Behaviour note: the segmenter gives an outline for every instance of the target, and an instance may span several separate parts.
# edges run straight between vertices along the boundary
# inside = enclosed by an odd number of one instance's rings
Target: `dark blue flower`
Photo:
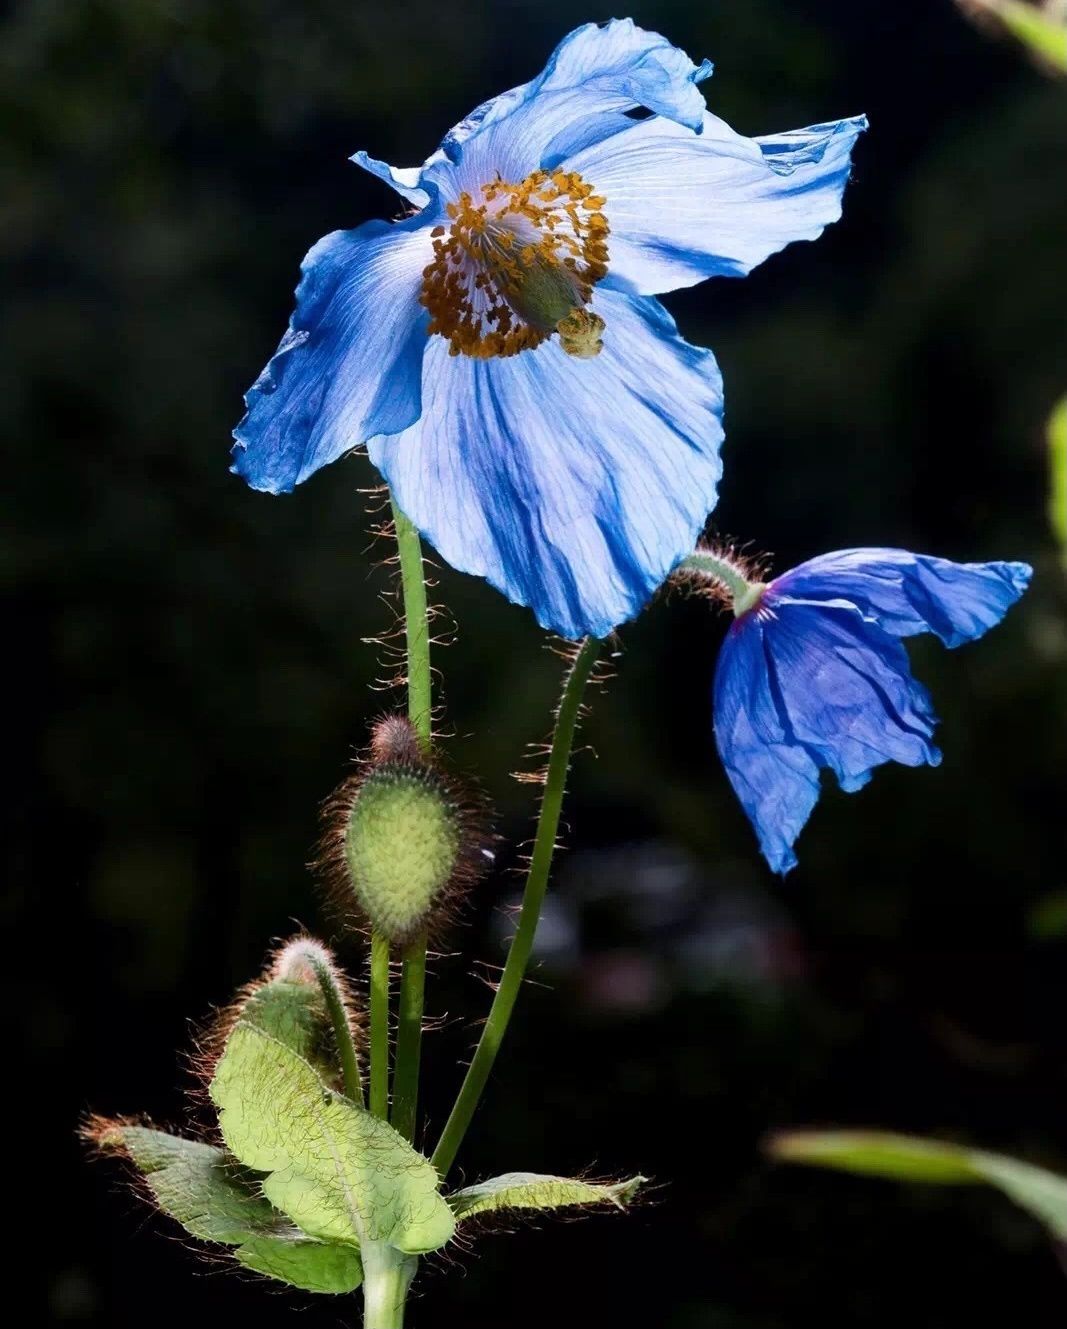
[[[697,85],[711,70],[629,20],[581,27],[564,39],[539,77],[484,104],[453,130],[422,168],[396,169],[358,153],[354,160],[393,186],[415,212],[396,224],[376,222],[325,237],[306,256],[291,325],[274,357],[246,397],[248,412],[237,430],[234,469],[257,489],[284,492],[362,443],[389,483],[400,506],[452,566],[483,577],[563,636],[600,635],[634,615],[693,544],[717,496],[722,408],[721,379],[711,352],[687,345],[654,295],[719,275],[741,275],[792,240],[811,239],[838,216],[852,145],[865,123],[862,117],[763,139],[745,139],[707,112]]]
[[[949,648],[976,639],[997,624],[1030,584],[1031,568],[1023,563],[960,564],[898,550],[873,548],[835,552],[811,560],[764,585],[750,584],[722,647],[715,678],[714,703],[716,743],[730,780],[756,830],[763,853],[774,870],[784,874],[797,864],[793,846],[819,797],[821,768],[831,769],[843,789],[851,793],[867,783],[874,768],[891,760],[910,766],[940,763],[941,754],[931,741],[937,721],[927,690],[913,678],[900,638],[931,631]]]

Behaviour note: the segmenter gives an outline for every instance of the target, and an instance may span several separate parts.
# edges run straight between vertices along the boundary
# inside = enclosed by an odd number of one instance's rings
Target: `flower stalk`
[[[430,660],[429,620],[422,549],[418,531],[391,498],[400,567],[406,643],[406,676],[409,718],[424,753],[429,754],[432,728],[432,684]],[[415,1133],[419,1082],[427,948],[427,935],[424,929],[404,949],[400,990],[396,1061],[393,1089],[393,1125],[404,1138],[412,1141]]]
[[[390,956],[388,939],[380,933],[374,932],[371,941],[370,992],[369,997],[370,1084],[369,1091],[369,1109],[374,1116],[384,1119],[388,1117],[389,1097],[389,974]]]
[[[442,1179],[447,1175],[473,1117],[507,1029],[527,969],[551,869],[571,753],[585,689],[600,649],[600,641],[588,637],[582,644],[568,673],[556,717],[540,814],[518,922],[491,1009],[458,1096],[431,1160]]]
[[[342,1070],[345,1095],[360,1107],[364,1105],[363,1084],[356,1050],[345,1004],[335,976],[327,965],[318,956],[309,956],[309,960],[323,996],[331,1021]]]
[[[765,582],[750,581],[736,562],[707,548],[698,548],[694,553],[686,557],[679,566],[679,571],[693,573],[712,580],[724,588],[731,598],[735,617],[740,617],[757,602],[765,588]]]

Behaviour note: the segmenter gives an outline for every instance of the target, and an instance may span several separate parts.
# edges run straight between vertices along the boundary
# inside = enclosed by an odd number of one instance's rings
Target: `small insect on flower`
[[[394,225],[377,221],[326,236],[307,254],[291,324],[275,355],[245,398],[248,412],[235,432],[234,470],[257,490],[288,491],[319,469],[364,443],[402,510],[450,564],[489,582],[563,637],[600,636],[635,615],[694,543],[717,499],[723,388],[713,355],[682,340],[657,295],[718,275],[741,276],[792,240],[813,239],[838,216],[853,144],[866,123],[863,116],[755,140],[742,137],[707,111],[697,84],[712,72],[660,37],[625,20],[580,27],[563,40],[538,77],[483,104],[452,130],[421,168],[397,169],[357,152],[353,160],[395,188],[412,210]]]
[[[931,741],[937,721],[927,690],[913,678],[901,638],[932,631],[950,649],[976,639],[998,623],[1029,586],[1032,568],[1016,561],[966,565],[895,549],[860,548],[819,556],[768,582],[751,579],[735,557],[701,549],[685,563],[686,578],[707,578],[726,588],[736,612],[721,649],[714,682],[715,737],[729,779],[757,833],[765,858],[782,875],[797,865],[794,844],[819,797],[821,768],[829,768],[847,793],[864,787],[876,766],[892,760],[907,766],[938,765],[942,755]]]

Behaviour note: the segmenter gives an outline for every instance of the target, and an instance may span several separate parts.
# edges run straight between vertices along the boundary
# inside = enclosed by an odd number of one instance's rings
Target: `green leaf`
[[[255,1025],[312,1065],[320,1076],[333,1088],[340,1088],[341,1074],[331,1018],[319,985],[277,979],[253,990],[241,1010],[240,1019]]]
[[[95,1139],[103,1149],[121,1149],[144,1176],[147,1185],[158,1206],[197,1239],[233,1246],[235,1258],[244,1266],[304,1290],[325,1293],[341,1293],[355,1290],[363,1280],[359,1252],[350,1246],[324,1243],[307,1237],[262,1196],[256,1179],[219,1148],[143,1126],[110,1123],[95,1131]]]
[[[246,1166],[267,1174],[262,1184],[264,1195],[310,1236],[359,1246],[381,1241],[406,1254],[421,1254],[441,1247],[452,1237],[455,1218],[439,1192],[436,1169],[388,1125],[329,1088],[311,1064],[261,1028],[242,1019],[231,1032],[210,1088],[226,1147]]]
[[[1020,1206],[1044,1223],[1059,1240],[1067,1240],[1067,1178],[1009,1157],[932,1140],[871,1131],[799,1131],[782,1133],[770,1140],[769,1152],[780,1160],[902,1180],[940,1184],[989,1184],[999,1189]]]
[[[1049,514],[1052,527],[1060,545],[1063,564],[1067,570],[1067,397],[1064,397],[1053,412],[1048,424],[1048,440],[1050,455],[1050,485]]]
[[[991,7],[1011,33],[1028,47],[1033,54],[1062,73],[1067,73],[1067,22],[1043,11],[1034,3],[1024,3],[1020,0],[995,0]]]
[[[646,1179],[640,1175],[619,1183],[599,1184],[548,1175],[516,1172],[501,1175],[455,1192],[448,1197],[448,1202],[459,1222],[492,1211],[523,1209],[539,1210],[578,1206],[611,1205],[623,1210]]]
[[[293,1226],[294,1238],[252,1238],[234,1252],[241,1264],[254,1271],[303,1290],[318,1293],[346,1293],[358,1288],[364,1278],[359,1250],[341,1243],[319,1242],[306,1238]]]

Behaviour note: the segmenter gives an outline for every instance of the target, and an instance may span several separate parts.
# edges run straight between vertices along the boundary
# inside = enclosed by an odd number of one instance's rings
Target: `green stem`
[[[432,722],[432,683],[430,661],[429,621],[422,550],[417,529],[391,499],[399,556],[405,624],[407,665],[406,669],[409,719],[425,753],[430,751]],[[396,1063],[393,1090],[393,1126],[409,1141],[415,1137],[423,1020],[427,945],[427,933],[421,932],[405,949],[401,976]]]
[[[369,1108],[372,1114],[383,1119],[388,1117],[389,1086],[389,943],[387,938],[375,931],[371,940],[370,1013],[370,1075]]]
[[[432,709],[429,624],[422,551],[418,531],[393,501],[392,506],[400,566],[406,640],[408,711],[409,719],[425,752],[429,750],[431,738]]]
[[[381,1241],[367,1242],[361,1250],[364,1270],[364,1329],[403,1329],[404,1312],[407,1293],[417,1265],[416,1257],[405,1255]]]
[[[725,587],[732,598],[735,616],[739,616],[755,604],[765,588],[763,583],[749,581],[734,563],[707,550],[700,549],[685,558],[680,565],[681,569],[697,572],[718,582]]]
[[[526,972],[547,887],[573,743],[584,690],[601,646],[597,640],[588,637],[580,648],[567,677],[557,715],[548,764],[540,815],[516,932],[485,1025],[458,1096],[431,1161],[443,1179],[453,1163],[486,1084],[503,1039]]]
[[[415,1133],[421,1052],[427,947],[427,938],[424,931],[404,950],[399,1005],[396,1067],[394,1076],[392,1125],[406,1140],[413,1141]]]
[[[362,1080],[355,1046],[345,1004],[335,976],[320,959],[312,958],[311,963],[325,1001],[331,1019],[336,1044],[342,1068],[344,1090],[347,1097],[362,1107],[364,1103]]]

